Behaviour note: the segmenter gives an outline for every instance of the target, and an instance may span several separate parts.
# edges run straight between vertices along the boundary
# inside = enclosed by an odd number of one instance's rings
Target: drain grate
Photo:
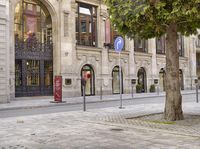
[[[15,146],[11,145],[6,147],[1,147],[0,145],[0,149],[27,149],[29,148],[22,145],[13,145]]]
[[[113,131],[123,131],[123,129],[119,128],[113,128],[109,130]]]

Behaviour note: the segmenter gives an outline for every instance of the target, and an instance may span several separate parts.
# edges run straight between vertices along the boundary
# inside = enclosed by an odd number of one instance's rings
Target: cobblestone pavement
[[[195,127],[186,126],[180,127],[176,125],[170,125],[166,129],[165,127],[169,125],[156,124],[138,119],[127,119],[125,118],[136,117],[148,114],[159,113],[163,111],[163,105],[159,104],[143,104],[139,105],[128,106],[124,109],[112,108],[90,110],[86,112],[78,111],[58,113],[29,116],[24,116],[12,118],[6,118],[0,119],[0,149],[199,149],[200,143],[200,136],[199,134],[200,126],[199,122]],[[200,104],[188,103],[183,105],[183,108],[186,114],[191,114],[200,115]],[[194,134],[191,132],[198,131]],[[186,131],[182,132],[184,128]]]

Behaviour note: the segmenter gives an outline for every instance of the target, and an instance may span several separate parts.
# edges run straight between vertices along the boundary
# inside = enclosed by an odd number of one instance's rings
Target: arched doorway
[[[119,94],[120,92],[120,87],[119,72],[119,66],[115,66],[112,71],[112,90],[113,94]],[[123,74],[121,70],[121,77],[122,81],[121,88],[123,94]]]
[[[87,64],[88,65],[84,65],[81,70],[81,78],[86,78],[85,95],[89,96],[94,95],[95,95],[95,76],[93,68],[89,65]],[[83,94],[82,83],[81,85],[81,90],[82,96]]]
[[[165,91],[165,72],[163,68],[162,67],[159,73],[159,83],[160,91]]]
[[[146,92],[147,90],[146,76],[146,72],[144,68],[142,66],[139,70],[137,75],[138,79],[138,85],[139,83],[142,87],[142,92]]]
[[[25,0],[21,0],[17,5],[15,9],[14,25],[15,41],[15,97],[24,96],[34,96],[53,95],[53,53],[52,30],[52,20],[50,14],[45,6],[38,0],[31,0],[33,1]]]
[[[184,84],[183,73],[181,69],[179,71],[179,76],[180,86],[181,90],[184,90]]]

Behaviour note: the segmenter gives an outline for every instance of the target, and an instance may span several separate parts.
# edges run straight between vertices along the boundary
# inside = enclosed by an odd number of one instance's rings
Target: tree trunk
[[[178,38],[177,31],[177,26],[178,25],[171,23],[167,29],[166,49],[166,79],[165,77],[166,99],[165,105],[164,118],[167,120],[174,121],[183,119],[182,104],[182,98],[180,90],[179,73],[179,51],[177,47],[177,43]]]

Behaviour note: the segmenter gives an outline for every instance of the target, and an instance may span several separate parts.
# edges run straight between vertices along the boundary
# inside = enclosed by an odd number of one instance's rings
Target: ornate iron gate
[[[15,17],[15,97],[24,96],[34,96],[53,95],[53,52],[52,33],[51,22],[51,18],[49,22],[50,15],[43,5],[39,1],[35,0],[32,1],[28,0],[24,0],[17,5]]]

